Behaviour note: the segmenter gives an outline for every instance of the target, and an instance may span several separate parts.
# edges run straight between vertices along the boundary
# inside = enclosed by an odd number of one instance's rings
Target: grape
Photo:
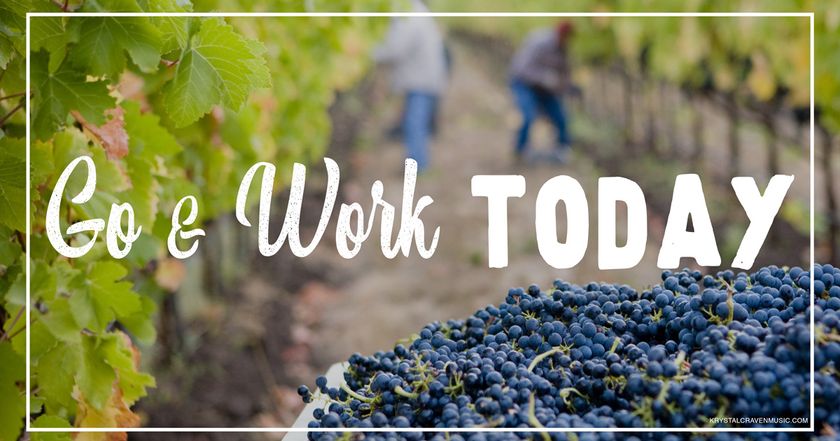
[[[750,274],[729,270],[707,275],[687,270],[662,272],[662,283],[640,292],[625,285],[590,283],[582,287],[558,279],[548,291],[535,286],[511,289],[499,306],[487,306],[466,319],[429,323],[412,340],[371,356],[351,355],[341,387],[328,387],[324,377],[317,378],[314,397],[329,404],[314,415],[313,427],[329,428],[344,427],[499,427],[511,429],[537,427],[758,427],[758,423],[735,424],[713,423],[710,417],[799,418],[810,416],[810,314],[814,315],[818,333],[815,361],[816,426],[828,434],[840,428],[840,290],[840,271],[829,265],[817,265],[809,271],[768,266]],[[529,437],[529,433],[464,433],[462,439],[503,439]],[[664,433],[645,435],[652,439],[682,439],[682,434]],[[810,309],[809,289],[812,272],[815,279],[814,309]],[[336,433],[312,432],[312,439],[333,439]],[[418,439],[442,439],[438,433],[410,434]],[[743,439],[740,435],[720,433],[714,439]],[[307,386],[298,390],[305,401],[313,397]],[[373,432],[372,439],[394,437]],[[792,427],[804,424],[784,423],[772,426]]]
[[[323,392],[326,392],[327,382],[327,378],[324,376],[320,376],[316,378],[316,385],[319,390]]]
[[[304,385],[302,385],[298,387],[297,391],[298,395],[300,395],[304,401],[308,403],[311,399],[311,393],[308,387]]]

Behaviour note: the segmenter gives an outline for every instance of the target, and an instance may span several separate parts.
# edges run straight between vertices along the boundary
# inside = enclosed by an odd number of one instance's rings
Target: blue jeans
[[[434,113],[438,97],[431,93],[415,91],[409,91],[406,93],[403,123],[404,140],[407,157],[413,159],[417,162],[419,171],[425,170],[428,166],[428,146]]]
[[[557,130],[557,146],[568,145],[570,142],[565,111],[561,99],[550,92],[534,87],[517,80],[512,80],[510,86],[516,103],[522,115],[522,124],[516,135],[515,146],[517,153],[523,153],[528,147],[530,127],[541,111],[547,117]]]

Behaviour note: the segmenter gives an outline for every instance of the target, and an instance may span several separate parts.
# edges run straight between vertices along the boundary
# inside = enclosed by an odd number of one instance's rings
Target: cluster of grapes
[[[662,283],[640,293],[627,285],[591,283],[582,287],[557,280],[547,292],[534,285],[524,289],[511,289],[502,305],[486,307],[465,320],[432,323],[391,351],[351,356],[340,387],[329,387],[325,377],[318,377],[315,392],[302,385],[298,391],[307,402],[316,397],[328,403],[316,410],[310,428],[498,427],[514,429],[513,434],[497,432],[452,434],[449,439],[508,439],[520,428],[695,427],[809,427],[810,407],[811,351],[810,313],[816,322],[815,379],[815,415],[817,432],[832,435],[840,423],[840,270],[828,264],[813,267],[815,308],[810,310],[810,273],[799,268],[786,269],[770,266],[751,274],[722,271],[714,277],[696,271],[662,272]],[[439,433],[399,433],[404,438],[443,439]],[[310,433],[312,439],[333,439],[338,435],[333,432]],[[580,437],[612,438],[612,433],[584,433]],[[655,438],[666,438],[675,434],[661,433]]]

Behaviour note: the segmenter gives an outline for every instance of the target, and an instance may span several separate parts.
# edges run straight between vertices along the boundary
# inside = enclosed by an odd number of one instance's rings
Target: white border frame
[[[586,12],[582,13],[484,12],[475,13],[431,12],[413,12],[367,13],[363,12],[331,13],[308,12],[292,13],[204,12],[174,13],[133,13],[129,12],[79,13],[62,12],[50,13],[28,12],[26,16],[26,163],[27,170],[26,183],[27,204],[26,209],[26,324],[30,323],[31,297],[30,236],[31,232],[30,131],[30,21],[31,17],[201,17],[435,17],[713,17],[808,17],[810,21],[809,38],[810,90],[810,128],[809,133],[810,155],[810,265],[809,272],[811,279],[810,287],[811,309],[814,308],[814,282],[813,267],[815,263],[814,246],[814,152],[815,148],[814,91],[814,12],[638,12]],[[125,432],[237,433],[318,432],[435,432],[466,433],[470,432],[535,433],[570,432],[578,433],[593,432],[616,432],[621,433],[648,432],[712,433],[719,432],[815,432],[815,377],[814,373],[815,333],[815,318],[811,313],[810,370],[810,427],[794,428],[761,427],[757,428],[623,428],[619,427],[601,428],[445,428],[358,428],[319,429],[287,427],[153,427],[119,428],[33,428],[29,419],[31,399],[30,329],[27,324],[26,334],[26,432],[39,432],[79,433],[84,432],[104,433]]]

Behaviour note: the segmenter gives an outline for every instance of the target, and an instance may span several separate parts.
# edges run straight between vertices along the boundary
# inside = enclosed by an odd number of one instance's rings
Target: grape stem
[[[612,345],[611,346],[611,347],[607,353],[608,354],[614,353],[618,347],[620,340],[618,337],[614,338]]]
[[[536,356],[530,364],[528,368],[528,372],[532,372],[535,367],[544,359],[564,350],[563,346],[557,346],[543,353]]]
[[[535,396],[533,392],[529,397],[528,415],[529,423],[535,428],[545,428],[536,417],[535,412]],[[545,432],[541,432],[542,437],[544,441],[551,441],[550,436]]]
[[[567,387],[559,391],[559,394],[563,401],[569,408],[573,410],[573,406],[571,401],[569,397],[572,392],[575,393],[586,400],[588,398],[579,391],[573,387]]]
[[[394,392],[399,395],[405,397],[405,398],[414,399],[418,398],[418,394],[416,392],[414,393],[405,391],[401,386],[397,385],[394,389]]]
[[[370,403],[373,401],[373,398],[366,397],[359,394],[355,392],[348,387],[346,383],[342,382],[339,387],[346,392],[350,396],[360,401]]]
[[[816,331],[816,340],[821,343],[825,343],[831,341],[840,342],[840,335],[835,334],[831,333],[825,333],[822,329],[818,328]]]
[[[679,368],[680,368],[685,360],[686,356],[686,354],[684,351],[680,351],[677,356],[675,360],[675,365]]]
[[[727,324],[731,323],[733,321],[734,317],[733,291],[730,287],[727,291],[727,300],[726,302],[728,311]]]

